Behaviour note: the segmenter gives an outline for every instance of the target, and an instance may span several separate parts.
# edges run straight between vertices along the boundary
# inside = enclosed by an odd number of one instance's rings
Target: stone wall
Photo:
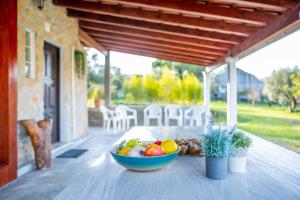
[[[83,50],[83,47],[79,41],[78,32],[78,20],[66,16],[66,10],[60,7],[54,6],[50,0],[45,2],[44,9],[40,10],[38,9],[34,0],[19,0],[18,3],[18,120],[27,119],[32,119],[39,120],[43,118],[44,100],[43,102],[44,88],[44,42],[46,41],[60,48],[61,54],[61,58],[60,72],[61,76],[60,85],[60,94],[61,102],[60,107],[63,114],[63,119],[61,118],[63,126],[63,137],[61,136],[65,142],[75,139],[72,132],[74,128],[76,138],[81,137],[87,133],[87,114],[86,101],[87,77],[80,78],[75,74],[72,78],[73,54],[74,49]],[[36,61],[36,73],[34,79],[25,77],[25,30],[35,31]],[[23,128],[18,125],[18,153],[19,167],[31,161],[33,157],[31,145],[28,137]],[[72,94],[72,82],[74,76],[75,94]],[[45,23],[50,24],[50,32],[46,32]],[[75,127],[73,125],[72,120],[73,113],[75,113]],[[75,98],[75,109],[74,111],[72,100],[73,95]]]

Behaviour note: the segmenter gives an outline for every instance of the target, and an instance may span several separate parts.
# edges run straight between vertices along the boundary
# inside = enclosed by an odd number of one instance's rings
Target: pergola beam
[[[84,12],[68,9],[68,16],[77,18],[82,20],[94,22],[103,24],[112,25],[116,25],[122,27],[129,28],[133,28],[141,30],[151,31],[161,33],[165,33],[170,34],[181,37],[187,37],[205,40],[218,42],[222,43],[237,44],[241,42],[245,37],[240,36],[221,33],[186,28],[178,26],[174,26],[149,22],[142,21],[116,17]]]
[[[224,50],[228,50],[234,46],[233,44],[229,44],[212,41],[205,40],[187,37],[183,37],[171,34],[172,33],[161,33],[145,30],[141,30],[137,28],[128,28],[115,25],[110,25],[93,22],[85,21],[79,21],[80,27],[81,27],[85,29],[89,29],[88,32],[91,33],[93,32],[89,30],[98,30],[111,32],[118,33],[122,33],[129,34],[133,36],[139,36],[149,38],[156,38],[161,40],[170,41],[176,41],[179,43],[189,44],[198,46],[211,48],[214,49]]]
[[[122,45],[108,44],[103,45],[109,49],[114,48],[120,48],[132,50],[142,52],[149,53],[153,52],[160,55],[164,55],[170,57],[174,57],[180,59],[189,60],[201,63],[213,63],[214,61],[206,59],[198,58],[190,56],[186,56],[181,54],[177,54],[169,52],[162,50],[152,51],[154,50],[147,49],[140,47],[134,47],[127,45]]]
[[[131,54],[149,57],[166,60],[174,61],[178,62],[185,63],[202,66],[209,66],[210,64],[211,63],[203,62],[196,60],[190,59],[186,57],[178,57],[174,55],[166,54],[168,55],[158,52],[142,50],[135,48],[129,48],[117,46],[107,46],[105,47],[111,51],[114,51]]]
[[[113,22],[118,21],[116,18],[109,18],[113,16],[135,20],[139,20],[170,25],[177,26],[194,29],[200,29],[208,31],[212,31],[222,33],[226,33],[243,36],[247,36],[253,33],[257,30],[257,27],[252,26],[248,26],[243,24],[227,23],[223,21],[210,20],[180,15],[169,14],[156,11],[143,10],[138,8],[127,7],[123,7],[119,5],[112,5],[106,4],[99,2],[84,2],[73,1],[69,2],[64,2],[64,6],[79,11],[83,11],[91,13],[95,13],[105,15],[107,15],[102,17],[102,20]]]
[[[103,40],[117,41],[131,43],[131,42],[146,45],[153,45],[162,48],[169,48],[178,50],[189,51],[203,55],[212,56],[225,56],[227,52],[212,49],[194,46],[191,45],[179,44],[175,42],[171,42],[154,39],[152,39],[140,37],[128,35],[124,35],[115,33],[109,33],[102,31],[104,32],[99,31],[97,34],[91,33],[91,36],[95,38],[96,42],[98,40],[101,42]]]
[[[163,48],[159,46],[151,45],[150,44],[146,45],[140,43],[130,42],[125,42],[121,40],[114,39],[112,40],[103,38],[103,39],[96,40],[100,42],[104,45],[117,45],[122,46],[135,47],[147,50],[159,51],[181,55],[202,59],[213,61],[220,59],[220,57],[212,56],[204,56],[198,53],[192,52],[185,50],[181,50],[173,49],[169,47]]]
[[[263,28],[259,31],[246,39],[241,43],[232,49],[232,56],[234,56],[235,57],[249,49],[252,48],[269,39],[275,35],[279,32],[293,24],[293,23],[300,22],[299,20],[300,6],[300,2],[293,8],[288,11],[282,16],[277,20],[271,23],[267,26]]]
[[[276,12],[283,12],[287,10],[287,8],[291,8],[296,5],[295,1],[291,0],[209,0],[209,2],[214,3],[229,4],[233,4],[242,7],[253,7],[257,9],[262,9],[271,11]]]
[[[270,22],[276,18],[276,16],[272,15],[262,12],[255,12],[243,10],[242,12],[240,9],[230,7],[226,8],[220,6],[208,4],[201,4],[196,2],[183,0],[123,0],[105,0],[107,1],[116,3],[120,3],[123,5],[134,6],[152,9],[157,9],[166,11],[183,13],[189,15],[189,14],[199,16],[224,20],[228,20],[243,23],[247,23],[255,25],[265,25]],[[62,5],[73,0],[54,0],[58,5]]]
[[[94,48],[97,49],[97,50],[105,55],[106,55],[107,51],[106,49],[99,44],[99,42],[97,42],[87,33],[83,30],[81,29],[79,29],[79,37],[80,39],[84,44]]]

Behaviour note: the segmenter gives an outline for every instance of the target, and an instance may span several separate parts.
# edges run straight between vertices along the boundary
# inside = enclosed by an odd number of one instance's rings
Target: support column
[[[210,106],[211,96],[211,74],[209,72],[205,71],[203,73],[203,77],[204,93],[204,105],[208,108],[206,109],[210,110]]]
[[[17,0],[10,0],[8,1],[0,1],[0,11],[1,15],[0,20],[1,33],[0,40],[0,78],[1,82],[0,87],[0,132],[0,187],[5,184],[11,181],[17,177],[17,80],[18,76],[17,71]]]
[[[105,56],[105,68],[104,81],[105,79],[104,84],[104,92],[105,98],[104,96],[105,102],[105,106],[108,107],[109,107],[111,103],[111,99],[110,82],[110,66],[111,68],[110,63],[110,53],[109,50]]]
[[[233,126],[237,125],[237,75],[236,64],[235,66],[236,59],[231,57],[230,57],[226,59],[227,67],[227,125],[229,126]]]

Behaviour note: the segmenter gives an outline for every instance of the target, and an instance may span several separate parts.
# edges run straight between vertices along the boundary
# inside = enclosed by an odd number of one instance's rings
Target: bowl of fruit
[[[160,169],[171,163],[178,155],[180,151],[180,149],[173,139],[168,139],[161,141],[160,140],[154,141],[141,141],[138,139],[131,139],[127,141],[125,140],[118,144],[113,145],[110,152],[115,161],[122,166],[130,170],[139,171],[151,171]]]

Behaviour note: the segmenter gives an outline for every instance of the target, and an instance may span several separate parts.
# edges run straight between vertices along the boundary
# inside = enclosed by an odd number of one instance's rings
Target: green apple
[[[137,138],[133,139],[131,139],[128,141],[126,146],[133,148],[137,146],[140,146],[141,145],[141,141]]]

